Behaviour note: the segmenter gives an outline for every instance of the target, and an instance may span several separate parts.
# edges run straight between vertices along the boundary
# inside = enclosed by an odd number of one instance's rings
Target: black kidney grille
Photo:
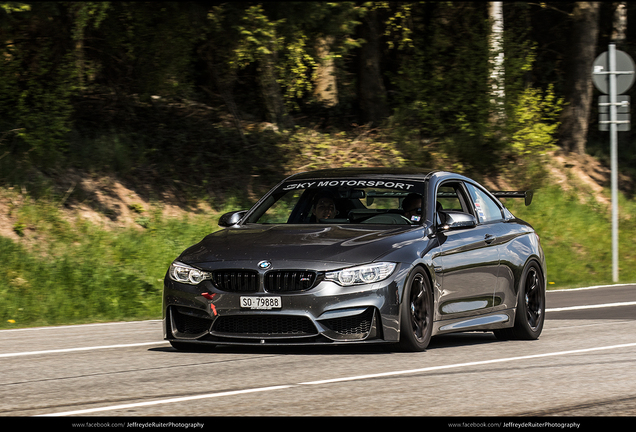
[[[258,271],[242,270],[220,270],[213,272],[213,281],[216,287],[222,291],[235,292],[258,292]]]
[[[312,271],[290,270],[282,270],[278,271],[271,271],[266,274],[264,279],[265,289],[267,292],[278,293],[286,292],[303,291],[312,288],[316,279],[316,273]]]
[[[312,322],[307,317],[293,316],[288,316],[246,315],[244,316],[239,315],[235,316],[221,316],[215,322],[213,332],[259,336],[284,335],[292,335],[296,336],[317,334],[316,329]]]

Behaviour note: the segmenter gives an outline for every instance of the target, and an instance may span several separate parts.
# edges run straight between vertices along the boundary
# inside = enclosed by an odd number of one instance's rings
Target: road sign
[[[614,282],[618,282],[618,266],[619,262],[618,251],[618,160],[617,150],[618,131],[629,130],[630,121],[629,106],[629,98],[625,99],[619,96],[631,87],[635,78],[633,61],[629,55],[621,51],[617,50],[614,43],[610,43],[608,51],[603,53],[596,58],[593,65],[592,76],[594,84],[601,92],[610,95],[604,97],[603,101],[599,100],[599,107],[606,111],[599,110],[599,130],[610,130],[611,176],[612,216],[612,276]]]
[[[616,54],[615,74],[616,78],[616,94],[621,94],[628,90],[633,84],[636,77],[634,73],[635,69],[634,63],[631,57],[623,51],[615,50]],[[593,73],[592,77],[595,85],[598,90],[606,94],[610,93],[610,73],[609,55],[607,51],[598,56],[595,60],[593,66]]]
[[[630,96],[626,95],[617,95],[616,104],[616,119],[617,131],[630,131],[630,122],[631,118],[630,111]],[[608,95],[601,95],[598,100],[599,122],[599,131],[606,131],[610,130],[611,119],[610,110],[610,99]]]
[[[616,109],[618,114],[630,112],[630,96],[626,95],[617,95],[617,101]],[[610,104],[608,95],[600,95],[598,101],[599,109],[599,113],[608,113]]]

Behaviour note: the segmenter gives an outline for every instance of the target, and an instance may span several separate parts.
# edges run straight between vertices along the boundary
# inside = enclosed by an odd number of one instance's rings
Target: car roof
[[[430,175],[439,171],[420,168],[334,168],[332,169],[326,169],[304,172],[289,176],[285,181],[293,180],[296,181],[301,180],[318,179],[341,178],[366,178],[373,177],[423,181],[430,177]]]

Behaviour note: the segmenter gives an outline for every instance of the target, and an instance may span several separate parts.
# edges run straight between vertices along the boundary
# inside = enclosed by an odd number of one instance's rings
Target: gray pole
[[[611,185],[612,207],[612,272],[613,282],[617,283],[619,279],[618,260],[618,194],[617,190],[618,182],[617,167],[618,169],[617,150],[617,112],[616,71],[616,51],[615,44],[611,43],[608,51],[610,72],[609,77],[610,120],[611,169]]]

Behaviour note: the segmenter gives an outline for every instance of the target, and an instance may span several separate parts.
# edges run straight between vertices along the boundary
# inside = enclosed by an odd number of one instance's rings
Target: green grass
[[[182,250],[198,241],[217,227],[215,218],[199,215],[181,219],[162,219],[158,213],[148,217],[147,229],[131,228],[107,231],[82,220],[72,224],[63,220],[53,206],[40,204],[37,219],[25,217],[28,226],[37,225],[38,243],[28,248],[0,236],[0,257],[3,264],[0,268],[0,328],[155,318],[161,317],[161,292],[165,273],[170,263]]]
[[[522,202],[509,200],[506,204],[516,216],[532,224],[539,235],[545,252],[548,270],[549,289],[568,288],[612,283],[612,259],[611,214],[591,199],[582,204],[576,192],[566,193],[556,186],[552,186],[536,191],[533,203],[526,208]],[[633,246],[636,241],[636,221],[629,216],[634,214],[636,203],[620,198],[619,246],[619,282],[636,282],[636,254]]]
[[[83,220],[67,221],[53,202],[44,198],[34,201],[30,200],[15,210],[24,236],[17,242],[0,236],[0,328],[54,325],[121,320],[154,319],[161,317],[161,292],[165,273],[170,263],[183,250],[218,228],[217,221],[221,212],[207,215],[195,214],[179,219],[163,218],[157,208],[145,209],[143,227],[123,228],[106,230]],[[566,193],[555,186],[537,190],[532,205],[526,208],[520,200],[510,200],[507,204],[514,214],[532,224],[540,236],[547,258],[549,289],[611,283],[611,235],[610,214],[594,203],[581,204],[575,195]],[[636,281],[635,253],[632,246],[636,241],[636,220],[629,217],[636,212],[636,202],[623,199],[621,203],[620,252],[620,282]],[[236,200],[228,200],[227,209],[233,204]]]

